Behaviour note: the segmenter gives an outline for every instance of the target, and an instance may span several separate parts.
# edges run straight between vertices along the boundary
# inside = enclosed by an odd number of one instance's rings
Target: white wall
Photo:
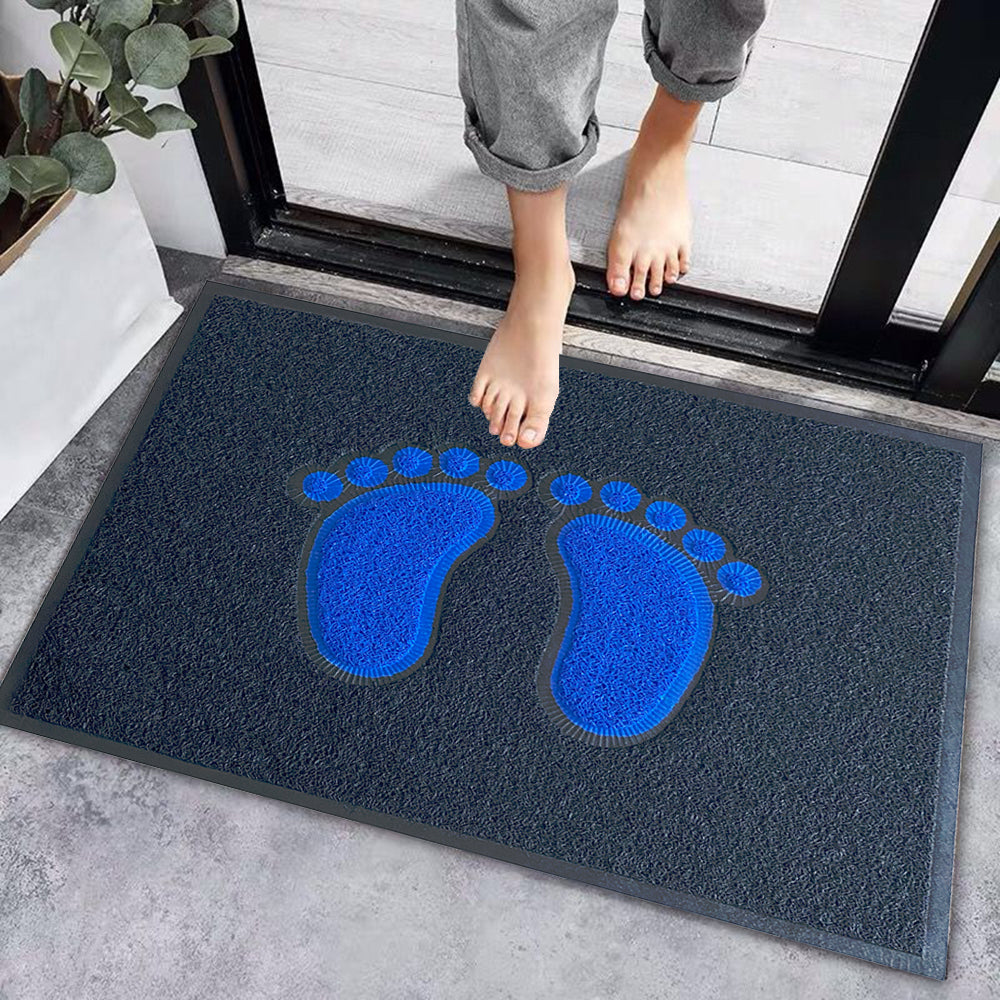
[[[108,139],[125,168],[155,242],[159,245],[218,257],[225,256],[225,243],[190,131],[170,132],[147,141],[127,132]],[[0,0],[0,70],[12,75],[22,74],[32,66],[37,66],[51,79],[57,79],[60,63],[49,39],[50,26],[59,18],[52,12],[36,10],[23,0]],[[184,106],[179,92],[140,87],[136,91],[147,96],[153,104],[166,102]]]

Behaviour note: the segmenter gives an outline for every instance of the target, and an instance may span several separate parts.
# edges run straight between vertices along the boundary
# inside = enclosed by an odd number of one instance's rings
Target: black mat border
[[[0,686],[0,723],[11,728],[383,828],[565,878],[594,885],[940,981],[946,978],[946,969],[957,816],[982,455],[980,443],[861,418],[564,356],[561,365],[688,393],[919,442],[965,455],[952,640],[945,685],[942,752],[926,930],[921,955],[889,949],[625,878],[463,834],[370,811],[191,763],[10,712],[9,701],[32,659],[46,625],[53,614],[145,433],[171,380],[214,297],[221,295],[366,325],[424,339],[442,340],[483,351],[486,340],[447,331],[347,310],[215,280],[207,280],[112,465]]]

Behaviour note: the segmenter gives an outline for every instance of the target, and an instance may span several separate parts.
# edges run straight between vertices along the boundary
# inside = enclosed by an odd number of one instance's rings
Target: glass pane
[[[702,108],[688,169],[695,220],[691,271],[685,280],[689,287],[815,312],[822,300],[934,0],[772,0],[743,81],[731,94]],[[281,169],[290,201],[499,245],[509,245],[509,219],[503,186],[482,174],[463,142],[463,104],[459,94],[454,0],[244,0]],[[656,85],[643,57],[642,0],[622,0],[608,39],[596,108],[601,127],[597,153],[570,185],[569,228],[574,258],[602,268],[628,154]]]
[[[893,312],[893,319],[937,328],[948,312],[952,303],[1000,216],[1000,86],[994,92],[919,254]]]

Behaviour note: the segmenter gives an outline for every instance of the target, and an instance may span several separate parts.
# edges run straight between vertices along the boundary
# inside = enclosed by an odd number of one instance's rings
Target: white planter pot
[[[182,312],[182,307],[169,294],[157,253],[122,164],[116,157],[117,177],[111,188],[97,196],[76,192],[63,209],[49,221],[20,256],[0,276],[0,517],[4,516]]]

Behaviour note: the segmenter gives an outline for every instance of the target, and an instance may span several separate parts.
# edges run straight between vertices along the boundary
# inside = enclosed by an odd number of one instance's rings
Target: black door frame
[[[924,375],[917,396],[920,400],[1000,417],[1000,382],[989,382],[976,387],[970,404],[965,373],[970,370],[987,370],[996,359],[996,340],[1000,333],[1000,219],[988,240],[942,325],[943,341],[941,349]]]
[[[995,246],[984,249],[978,282],[970,276],[940,331],[891,319],[892,309],[1000,77],[1000,6],[997,0],[936,0],[819,315],[673,286],[657,299],[634,300],[609,295],[601,269],[575,264],[578,281],[569,309],[568,322],[779,369],[894,393],[998,418],[997,394],[981,391],[984,375],[1000,351],[1000,303],[994,289],[1000,273]],[[232,53],[195,61],[180,88],[185,106],[199,123],[194,135],[229,253],[326,271],[503,309],[512,286],[513,264],[509,250],[287,203],[245,15],[241,18]],[[990,253],[993,267],[982,265]]]

